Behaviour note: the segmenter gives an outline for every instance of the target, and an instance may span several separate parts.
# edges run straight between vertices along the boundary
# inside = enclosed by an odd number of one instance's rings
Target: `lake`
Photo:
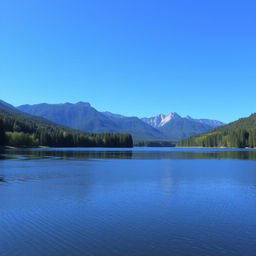
[[[98,256],[145,256],[153,255],[162,256],[190,256],[255,255],[256,247],[256,150],[153,148],[115,149],[70,149],[36,149],[8,150],[0,152],[0,255],[79,256],[93,255]]]

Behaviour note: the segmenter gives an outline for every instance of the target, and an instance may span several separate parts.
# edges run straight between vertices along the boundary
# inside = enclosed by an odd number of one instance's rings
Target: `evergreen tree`
[[[133,143],[132,136],[129,134],[93,133],[83,132],[59,125],[42,118],[34,117],[12,109],[1,110],[1,103],[0,105],[0,145],[4,145],[4,129],[6,132],[6,139],[5,144],[15,146],[38,146],[63,147],[133,147]]]
[[[5,138],[4,125],[3,120],[0,119],[0,144],[1,146],[5,144]]]

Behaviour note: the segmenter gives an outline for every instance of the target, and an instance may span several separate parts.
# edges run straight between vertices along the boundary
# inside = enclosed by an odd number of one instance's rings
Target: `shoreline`
[[[256,149],[256,147],[251,148],[249,147],[242,148],[232,147],[209,147],[193,146],[176,146],[176,148],[191,148],[206,149]]]
[[[29,147],[23,146],[19,147],[11,146],[2,146],[1,145],[0,150],[9,149],[32,149],[32,148],[34,149],[39,148],[43,149],[60,148],[118,148],[116,149],[121,148],[131,148],[131,149],[135,147],[58,147],[42,146],[38,146],[34,147],[36,146],[32,147],[33,146]]]
[[[128,149],[139,148],[168,148],[187,149],[225,149],[246,149],[250,150],[256,149],[256,147],[252,148],[247,147],[245,148],[227,147],[209,147],[191,146],[181,146],[169,147],[149,146],[133,146],[135,147],[131,147]],[[61,148],[99,148],[123,148],[121,147],[56,147],[42,146],[32,147],[28,147],[22,146],[24,147],[6,146],[2,146],[1,145],[0,150],[11,149],[31,149],[29,148],[37,149],[35,148],[42,149]]]

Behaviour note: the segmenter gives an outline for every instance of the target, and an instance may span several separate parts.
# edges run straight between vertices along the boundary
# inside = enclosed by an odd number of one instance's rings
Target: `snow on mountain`
[[[168,114],[162,114],[162,113],[156,116],[148,118],[142,118],[142,121],[156,128],[159,128],[164,126],[172,120],[177,119],[184,119],[207,125],[214,128],[225,124],[221,122],[216,120],[204,119],[195,119],[189,116],[182,117],[178,114],[175,112],[171,112]]]
[[[173,112],[172,112],[168,114],[162,114],[162,113],[154,117],[146,118],[142,118],[142,122],[143,121],[148,124],[156,128],[162,127],[163,126],[171,120],[175,118],[181,118],[177,113]]]
[[[181,118],[181,116],[180,116],[176,113],[174,112],[172,112],[166,115],[165,116],[164,118],[159,125],[159,127],[162,127],[163,126],[172,120],[177,118]]]
[[[34,115],[40,116],[60,124],[84,131],[93,132],[130,133],[136,139],[161,140],[166,140],[164,139],[175,141],[200,133],[205,132],[223,124],[218,121],[206,119],[194,119],[189,116],[183,117],[173,111],[167,114],[162,114],[149,118],[127,117],[122,115],[109,112],[99,112],[88,103],[86,102],[79,102],[75,104],[70,103],[58,104],[45,104],[47,103],[32,105],[25,105],[17,107],[21,111]]]

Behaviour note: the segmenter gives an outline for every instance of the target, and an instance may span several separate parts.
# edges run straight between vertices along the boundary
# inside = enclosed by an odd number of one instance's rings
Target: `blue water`
[[[256,247],[256,151],[250,150],[208,149],[137,148],[132,149],[52,149],[8,150],[0,153],[0,255],[22,255],[26,256],[71,255],[122,256],[159,255],[190,256],[255,255]]]

